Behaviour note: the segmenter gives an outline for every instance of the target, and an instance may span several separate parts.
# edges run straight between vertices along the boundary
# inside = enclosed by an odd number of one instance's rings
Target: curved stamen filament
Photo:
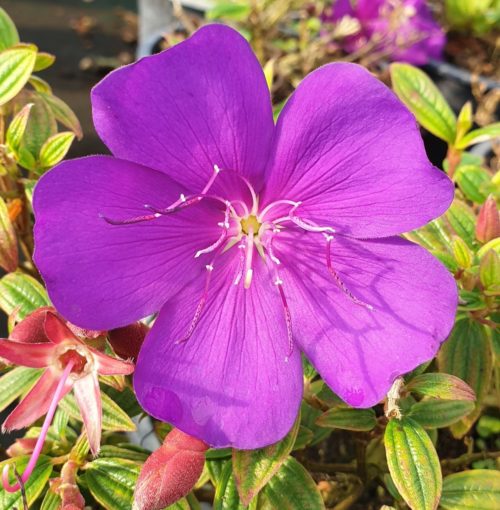
[[[373,306],[366,303],[356,298],[346,286],[343,282],[338,274],[333,267],[331,256],[331,241],[333,240],[333,236],[329,235],[326,235],[326,258],[327,266],[328,270],[333,277],[336,283],[343,293],[347,295],[354,303],[364,307],[369,310],[373,310]]]
[[[221,234],[219,238],[211,245],[203,249],[196,252],[195,257],[196,259],[203,254],[209,253],[215,250],[221,246],[225,240],[227,236],[228,231],[230,227],[229,218],[230,220],[230,204],[228,201],[226,204],[226,209],[224,218],[224,222],[217,224],[223,229]]]
[[[198,304],[193,318],[186,334],[180,339],[175,342],[177,344],[185,343],[191,337],[194,332],[197,325],[200,319],[208,297],[208,292],[210,284],[212,272],[214,268],[213,263],[206,265],[207,274],[205,284],[204,290],[201,298]]]
[[[289,200],[278,200],[274,202],[273,202],[265,207],[257,217],[258,221],[262,223],[264,220],[265,215],[273,208],[280,205],[291,205],[297,208],[299,204],[300,206],[300,202],[296,202]]]
[[[225,172],[233,174],[243,182],[244,182],[248,189],[251,195],[252,199],[252,208],[250,214],[255,215],[257,214],[258,206],[258,198],[253,187],[249,181],[242,175],[238,172],[233,170],[224,169]],[[221,171],[221,169],[216,165],[213,166],[216,167]]]
[[[70,374],[74,364],[74,360],[70,360],[66,366],[59,381],[48,410],[40,433],[30,459],[23,473],[20,478],[20,483],[25,484],[29,478],[35,467],[40,454],[43,447],[46,436],[58,404],[61,399],[65,384]],[[2,485],[7,492],[15,492],[21,489],[21,484],[18,482],[13,485],[10,484],[8,475],[11,464],[7,464],[4,468],[2,474]]]

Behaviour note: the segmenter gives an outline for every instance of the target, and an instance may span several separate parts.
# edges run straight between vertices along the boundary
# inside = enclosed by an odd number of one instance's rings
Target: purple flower
[[[113,72],[94,88],[92,98],[95,127],[115,157],[93,156],[64,162],[43,176],[34,192],[36,260],[54,304],[68,320],[88,329],[118,328],[159,310],[158,317],[139,354],[134,380],[138,400],[149,413],[216,447],[255,448],[275,442],[288,432],[297,414],[303,390],[301,352],[305,353],[331,388],[352,406],[370,406],[380,401],[397,376],[432,358],[452,327],[457,299],[455,282],[443,266],[425,250],[395,235],[422,225],[446,211],[454,195],[451,181],[428,161],[415,119],[390,90],[358,65],[341,63],[324,66],[306,77],[288,101],[275,127],[265,77],[247,42],[233,29],[213,24],[169,50]]]
[[[444,32],[434,19],[424,0],[337,0],[333,6],[333,14],[324,18],[328,21],[338,21],[346,15],[356,19],[360,25],[360,30],[357,34],[344,38],[344,48],[347,52],[351,53],[361,49],[368,44],[374,44],[373,51],[384,53],[393,61],[402,61],[418,65],[426,64],[430,59],[441,59],[443,50],[446,40]]]

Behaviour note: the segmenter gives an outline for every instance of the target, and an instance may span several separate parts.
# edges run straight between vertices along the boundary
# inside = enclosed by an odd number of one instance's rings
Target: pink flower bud
[[[496,202],[492,195],[490,195],[481,207],[476,225],[476,237],[480,242],[485,243],[495,238],[500,236],[500,220],[499,213]]]
[[[166,437],[162,446],[147,459],[140,473],[134,496],[134,510],[160,510],[172,504],[188,494],[192,489],[201,475],[205,459],[205,452],[208,448],[207,444],[200,440],[186,434],[177,429],[173,429]]]
[[[9,457],[15,457],[23,455],[27,455],[32,453],[35,447],[37,440],[36,436],[35,438],[21,438],[17,439],[9,448],[7,448],[6,452]]]

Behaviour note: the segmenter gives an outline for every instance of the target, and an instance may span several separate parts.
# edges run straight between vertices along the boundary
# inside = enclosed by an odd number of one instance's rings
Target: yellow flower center
[[[246,235],[248,235],[251,229],[253,230],[253,236],[257,235],[260,228],[261,224],[255,215],[251,215],[241,220],[241,224],[242,232]]]

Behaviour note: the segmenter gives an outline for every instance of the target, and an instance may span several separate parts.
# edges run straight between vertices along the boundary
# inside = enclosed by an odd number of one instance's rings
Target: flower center
[[[241,219],[240,223],[242,232],[247,236],[251,230],[254,236],[258,234],[261,224],[255,215],[249,215],[248,217]]]
[[[78,347],[65,347],[63,351],[57,355],[57,361],[61,370],[64,370],[71,361],[72,363],[71,374],[78,376],[86,375],[90,370],[92,362],[88,354],[84,352],[84,348]]]

